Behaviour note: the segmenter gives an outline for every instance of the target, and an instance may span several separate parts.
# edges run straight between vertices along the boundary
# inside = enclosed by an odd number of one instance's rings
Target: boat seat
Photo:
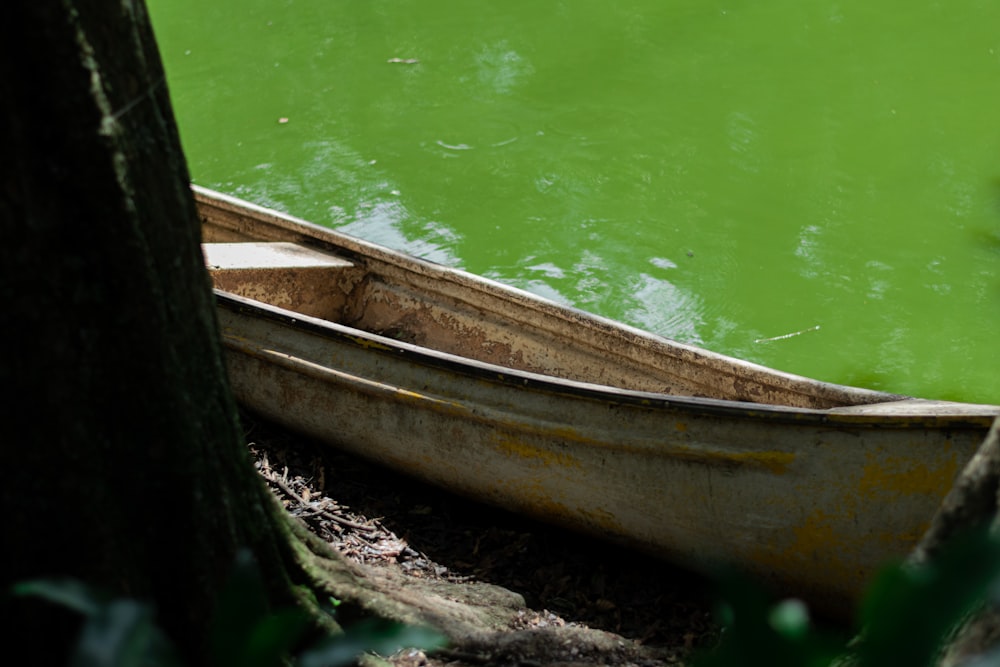
[[[217,289],[311,316],[335,320],[345,306],[350,280],[346,283],[341,280],[356,265],[332,253],[290,242],[240,242],[236,243],[202,243],[206,265]]]

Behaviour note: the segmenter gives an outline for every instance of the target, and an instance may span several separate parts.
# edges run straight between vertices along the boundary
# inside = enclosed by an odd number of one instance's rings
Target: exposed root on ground
[[[666,665],[679,663],[692,649],[714,641],[717,628],[710,622],[704,584],[692,575],[643,557],[462,500],[305,440],[247,416],[255,465],[289,515],[296,560],[307,577],[332,596],[345,602],[345,615],[337,620],[348,626],[354,615],[373,615],[410,624],[431,625],[450,639],[450,648],[427,655],[419,651],[404,651],[388,660],[399,667],[501,665]]]

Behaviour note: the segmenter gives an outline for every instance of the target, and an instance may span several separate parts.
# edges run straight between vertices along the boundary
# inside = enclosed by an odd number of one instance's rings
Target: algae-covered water
[[[953,3],[865,2],[634,0],[616,3],[592,0],[149,0],[189,163],[195,182],[447,264],[458,266],[664,335],[804,375],[921,396],[1000,403],[1000,112],[1000,2],[971,0]]]

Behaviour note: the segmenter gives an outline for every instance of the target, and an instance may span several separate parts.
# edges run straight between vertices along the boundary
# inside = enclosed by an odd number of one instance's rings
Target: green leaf
[[[108,596],[95,588],[76,580],[75,579],[41,579],[17,583],[12,588],[12,595],[27,597],[37,597],[88,616],[95,614],[108,602]]]
[[[801,640],[807,638],[811,628],[808,608],[801,600],[789,599],[776,604],[769,612],[769,624],[778,634],[791,640]]]
[[[901,565],[889,566],[878,575],[866,597],[861,617],[865,633],[859,651],[860,665],[870,667],[894,664],[919,666],[931,664],[945,637],[958,621],[985,597],[1000,575],[1000,543],[983,528],[951,541],[931,563],[920,567]]]
[[[221,592],[213,617],[210,639],[213,661],[218,667],[241,667],[245,649],[254,631],[267,615],[267,599],[261,575],[252,554],[246,550],[239,550],[232,574]]]
[[[725,602],[720,619],[723,626],[721,643],[710,653],[695,656],[694,664],[699,667],[827,667],[841,654],[843,644],[839,639],[817,631],[812,627],[804,604],[796,600],[787,600],[772,606],[762,589],[739,574],[729,572],[719,575],[720,591]]]
[[[171,667],[180,665],[174,648],[160,629],[153,622],[152,607],[127,599],[112,600],[103,591],[73,579],[48,579],[22,582],[12,586],[12,593],[17,596],[36,597],[80,613],[87,618],[71,657],[72,664],[78,667],[95,667],[103,665],[142,665],[146,667]]]
[[[273,667],[281,664],[281,659],[288,655],[303,636],[310,623],[310,619],[307,613],[294,609],[287,609],[269,615],[260,621],[248,638],[242,649],[241,666],[246,667]]]
[[[70,663],[72,667],[141,667],[155,632],[152,610],[148,606],[133,600],[120,599],[103,606],[89,616],[81,632]]]
[[[403,624],[374,620],[365,622],[353,627],[342,635],[332,636],[319,642],[299,656],[296,667],[337,667],[353,664],[361,653],[375,653],[381,655],[390,655],[404,648],[416,648],[424,650],[430,650],[444,646],[446,642],[444,636],[432,629],[402,625]]]

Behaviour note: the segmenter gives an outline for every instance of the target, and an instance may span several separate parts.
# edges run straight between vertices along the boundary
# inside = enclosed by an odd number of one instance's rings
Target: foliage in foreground
[[[860,609],[858,638],[848,646],[842,638],[811,626],[807,608],[798,600],[787,600],[772,606],[761,590],[737,575],[722,575],[720,585],[725,603],[721,610],[723,633],[719,647],[695,660],[696,667],[823,667],[848,664],[852,667],[883,667],[887,665],[905,665],[909,667],[931,667],[955,627],[983,602],[1000,605],[1000,538],[982,529],[954,541],[931,563],[923,565],[895,564],[883,569],[868,590]],[[996,649],[976,661],[975,667],[1000,667],[1000,649]]]
[[[264,586],[260,573],[249,554],[241,553],[229,581],[220,596],[211,631],[212,663],[221,667],[274,667],[278,665],[294,665],[298,667],[335,667],[353,664],[362,653],[392,654],[403,648],[433,649],[443,645],[444,638],[433,630],[377,620],[364,622],[340,634],[327,636],[303,648],[301,644],[312,625],[307,613],[298,609],[268,610]],[[65,579],[43,579],[16,584],[13,595],[37,597],[78,612],[85,617],[82,629],[68,660],[73,667],[182,667],[176,651],[155,621],[153,606],[128,598],[111,598],[80,581]],[[333,614],[338,602],[331,599],[328,612]]]
[[[983,529],[953,542],[928,565],[897,564],[886,567],[875,579],[860,608],[858,638],[848,645],[846,638],[812,626],[805,604],[788,599],[773,606],[760,588],[734,573],[719,576],[725,604],[721,607],[722,640],[714,650],[696,657],[695,667],[833,667],[932,666],[949,635],[966,616],[984,602],[1000,606],[1000,538]],[[232,577],[220,596],[212,631],[212,659],[220,667],[271,667],[288,664],[298,667],[332,667],[353,664],[361,653],[391,654],[405,647],[432,649],[444,645],[443,637],[431,630],[378,621],[368,622],[300,648],[311,625],[307,614],[295,608],[269,612],[261,576],[250,556],[241,554]],[[15,585],[14,595],[38,597],[81,613],[86,619],[69,661],[75,667],[181,667],[176,652],[155,622],[152,605],[126,598],[113,599],[75,580],[36,580]],[[971,667],[1000,667],[999,647],[976,661]],[[337,602],[332,600],[328,611],[333,615]]]

